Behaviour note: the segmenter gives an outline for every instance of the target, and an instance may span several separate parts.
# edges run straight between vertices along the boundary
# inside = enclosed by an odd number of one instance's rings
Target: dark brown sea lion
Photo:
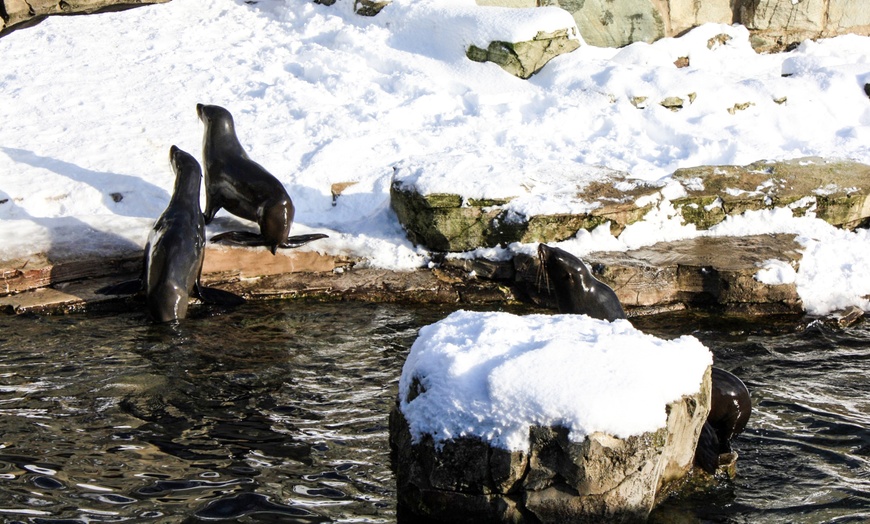
[[[613,320],[627,317],[616,294],[612,288],[595,278],[582,260],[559,248],[539,244],[538,257],[550,288],[556,296],[559,312],[564,313],[586,314],[591,317],[604,320]]]
[[[205,174],[206,204],[204,215],[206,224],[210,223],[221,207],[236,216],[258,223],[260,234],[242,231],[227,232],[212,237],[211,241],[220,241],[251,246],[267,245],[274,255],[279,248],[297,247],[313,240],[328,237],[323,234],[289,236],[295,213],[295,207],[283,184],[259,164],[250,159],[237,138],[231,113],[221,106],[197,104],[197,114],[205,126],[203,146],[203,157]]]
[[[731,441],[744,430],[751,414],[751,400],[749,391],[745,384],[736,376],[729,372],[717,367],[712,367],[712,384],[710,412],[700,435],[695,456],[695,464],[711,474],[715,473],[719,463],[719,456],[732,452]]]
[[[226,291],[203,287],[199,282],[204,257],[205,227],[200,205],[201,170],[199,164],[194,157],[173,145],[170,149],[170,161],[176,176],[174,191],[167,207],[154,224],[145,246],[143,272],[139,279],[121,283],[96,290],[101,294],[131,294],[144,293],[149,317],[156,322],[167,322],[186,318],[190,295],[207,302],[228,305],[236,305],[242,303],[244,299]]]
[[[610,321],[626,318],[624,310],[614,291],[604,283],[594,278],[582,260],[561,249],[540,244],[538,248],[538,258],[549,285],[556,297],[559,311],[565,313],[585,314],[591,317]],[[715,473],[719,463],[719,455],[731,452],[731,441],[744,430],[751,413],[751,400],[748,388],[738,377],[722,369],[712,367],[711,409],[700,436],[695,455],[695,464],[711,474]]]

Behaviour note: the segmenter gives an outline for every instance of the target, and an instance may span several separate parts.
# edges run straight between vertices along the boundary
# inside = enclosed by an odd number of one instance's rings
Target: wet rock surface
[[[444,258],[433,268],[405,271],[355,267],[359,260],[298,250],[276,256],[262,249],[208,246],[203,271],[203,283],[255,299],[300,298],[394,302],[466,303],[473,304],[528,302],[554,309],[555,302],[539,269],[537,258],[520,254],[512,260],[498,261]],[[687,308],[710,308],[748,314],[801,313],[802,305],[794,284],[768,285],[753,278],[766,260],[781,260],[798,269],[801,249],[792,235],[763,235],[750,237],[702,238],[662,243],[635,251],[594,253],[585,259],[596,277],[612,287],[630,316]],[[101,286],[137,277],[141,264],[141,253],[78,260],[50,261],[37,255],[27,260],[5,261],[0,272],[0,310],[15,313],[32,311],[51,312],[135,307],[133,299],[94,294]]]

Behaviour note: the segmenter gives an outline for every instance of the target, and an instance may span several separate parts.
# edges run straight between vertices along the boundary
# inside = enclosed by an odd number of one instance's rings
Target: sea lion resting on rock
[[[610,321],[627,318],[617,296],[611,288],[593,276],[582,260],[561,249],[540,244],[538,248],[538,258],[549,287],[555,295],[560,313],[586,314],[591,317]],[[730,442],[744,430],[751,412],[751,401],[748,389],[738,377],[722,369],[713,367],[710,412],[701,432],[695,455],[695,464],[711,474],[715,473],[719,463],[719,455],[732,452]]]
[[[295,208],[290,197],[281,182],[260,165],[249,158],[237,138],[231,113],[221,106],[197,104],[196,111],[205,126],[203,149],[206,194],[205,223],[210,223],[221,208],[237,216],[258,223],[260,234],[243,231],[231,231],[214,236],[211,240],[253,246],[268,246],[274,255],[278,248],[297,247],[313,240],[328,237],[323,234],[289,236],[295,213]]]
[[[244,302],[242,298],[229,292],[201,286],[199,281],[204,257],[205,228],[199,200],[202,174],[199,163],[192,156],[173,145],[170,149],[170,161],[176,176],[175,187],[168,206],[155,223],[150,233],[145,247],[143,270],[140,278],[105,287],[95,291],[100,294],[136,294],[144,292],[149,316],[156,322],[166,322],[186,318],[190,295],[209,303],[228,305],[237,305]]]

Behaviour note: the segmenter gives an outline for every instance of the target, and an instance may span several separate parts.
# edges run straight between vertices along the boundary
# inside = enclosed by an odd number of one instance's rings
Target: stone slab
[[[443,259],[439,268],[403,271],[355,267],[356,260],[309,251],[292,251],[275,256],[263,249],[208,246],[202,279],[204,284],[231,291],[251,299],[311,298],[315,299],[478,304],[529,302],[552,309],[556,306],[540,276],[536,258],[521,255],[510,261]],[[613,287],[630,316],[690,308],[720,308],[747,314],[801,313],[802,305],[794,284],[766,285],[753,278],[766,259],[783,260],[797,269],[800,261],[800,247],[791,235],[763,235],[750,237],[701,238],[664,243],[629,252],[592,253],[586,260],[596,277]],[[25,268],[0,262],[4,286],[0,291],[0,309],[9,312],[63,312],[125,306],[125,299],[93,294],[101,286],[138,277],[142,255],[56,263],[35,256]]]

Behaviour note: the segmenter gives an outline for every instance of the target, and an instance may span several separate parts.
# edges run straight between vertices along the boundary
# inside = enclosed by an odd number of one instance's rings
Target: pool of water
[[[178,326],[150,326],[142,313],[0,317],[0,522],[64,523],[87,522],[396,522],[395,481],[390,467],[387,423],[402,365],[419,328],[445,317],[451,310],[442,307],[357,303],[260,302],[247,304],[231,312],[202,311]],[[734,445],[740,455],[737,478],[702,496],[670,501],[652,515],[656,522],[865,522],[870,520],[870,329],[864,324],[841,330],[799,319],[766,319],[764,323],[726,322],[704,315],[672,314],[633,320],[640,329],[665,337],[692,333],[712,348],[719,366],[733,371],[750,386],[755,410],[747,431]]]

